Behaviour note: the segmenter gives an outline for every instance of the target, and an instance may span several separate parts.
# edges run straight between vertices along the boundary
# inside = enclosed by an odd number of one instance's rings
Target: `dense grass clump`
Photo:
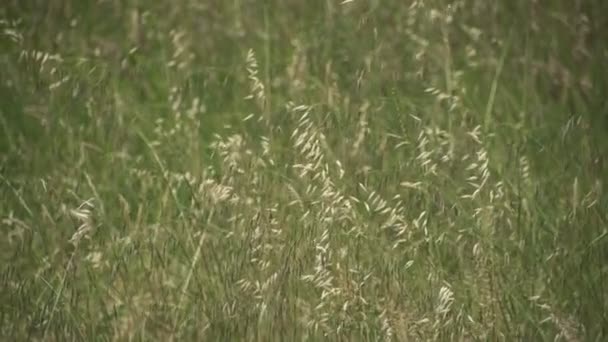
[[[28,1],[6,0],[0,8],[0,197],[0,336],[7,340],[207,340],[584,341],[608,339],[608,148],[607,1],[505,1],[461,0],[403,1],[275,0],[257,1]]]

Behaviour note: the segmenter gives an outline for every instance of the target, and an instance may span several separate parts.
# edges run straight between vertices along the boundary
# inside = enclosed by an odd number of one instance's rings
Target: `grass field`
[[[608,1],[367,0],[95,1],[4,0],[0,12],[0,340],[32,340],[281,341],[314,340],[349,341],[605,341],[608,337],[608,46]]]

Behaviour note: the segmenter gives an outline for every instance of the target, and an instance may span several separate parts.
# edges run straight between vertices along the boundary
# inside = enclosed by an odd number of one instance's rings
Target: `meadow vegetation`
[[[4,0],[0,10],[0,334],[6,340],[139,340],[530,341],[600,341],[608,338],[608,87],[608,1],[365,0],[99,1]]]

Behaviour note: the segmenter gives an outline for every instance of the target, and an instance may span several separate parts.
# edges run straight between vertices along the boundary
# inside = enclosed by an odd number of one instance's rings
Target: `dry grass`
[[[570,341],[601,340],[608,335],[607,261],[606,133],[603,62],[608,52],[601,35],[606,25],[601,1],[567,3],[456,1],[342,1],[200,2],[185,0],[174,3],[54,2],[38,7],[10,0],[0,14],[0,164],[1,270],[0,336],[13,340],[385,340],[406,341],[537,340]]]

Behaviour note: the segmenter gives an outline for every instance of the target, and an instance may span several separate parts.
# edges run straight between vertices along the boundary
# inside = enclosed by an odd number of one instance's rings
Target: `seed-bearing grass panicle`
[[[432,175],[436,177],[440,164],[448,164],[452,162],[454,158],[454,151],[453,138],[450,133],[436,126],[423,128],[418,135],[416,148],[417,150],[416,162],[421,167],[424,172],[425,176]]]
[[[376,192],[372,190],[360,183],[359,186],[363,194],[367,194],[367,198],[361,202],[368,213],[372,216],[379,216],[381,219],[378,225],[381,231],[385,231],[388,235],[393,249],[398,248],[400,244],[408,243],[411,232],[409,222],[406,216],[406,212],[403,203],[398,195],[393,198],[390,203],[384,199]],[[421,225],[422,220],[417,219],[413,220],[415,229],[425,229],[425,225]]]
[[[64,84],[65,84],[71,80],[71,76],[66,72],[67,68],[64,66],[65,62],[63,57],[57,53],[51,54],[51,53],[35,50],[23,50],[18,58],[22,63],[26,63],[35,69],[38,77],[48,83],[48,90],[51,91],[55,90]]]
[[[484,147],[481,138],[481,127],[477,126],[471,131],[467,133],[479,146],[472,161],[470,163],[465,170],[471,174],[466,180],[468,184],[472,187],[472,192],[461,195],[461,198],[475,200],[484,188],[490,179],[491,173],[488,167],[490,162],[488,157],[488,153]],[[465,155],[464,159],[468,159],[469,155]]]
[[[475,326],[473,318],[465,313],[458,304],[457,298],[450,284],[445,282],[438,292],[435,298],[434,315],[432,322],[433,340],[443,340],[445,339],[452,340],[459,336],[468,336],[470,333],[469,329]]]
[[[6,20],[8,19],[0,19],[0,33],[1,35],[9,38],[13,43],[17,44],[21,44],[23,41],[23,35],[20,28],[23,19]]]
[[[69,211],[70,214],[77,220],[79,224],[76,230],[68,241],[73,245],[73,250],[66,264],[61,281],[57,290],[55,290],[55,298],[52,307],[50,311],[48,320],[44,328],[44,335],[45,337],[52,323],[60,300],[63,296],[63,292],[66,286],[66,280],[69,272],[73,272],[77,261],[75,258],[79,250],[80,243],[84,239],[90,239],[95,229],[92,217],[92,211],[94,208],[93,198],[83,202],[76,208]]]
[[[243,138],[240,134],[234,134],[226,138],[223,138],[218,135],[215,140],[211,145],[218,153],[227,169],[228,170],[240,174],[244,174],[245,171],[241,162],[246,154],[252,153],[250,151],[245,149],[245,144]]]
[[[281,288],[281,281],[285,281],[286,273],[284,257],[287,253],[285,243],[285,226],[277,217],[282,207],[274,199],[278,196],[263,185],[268,181],[267,174],[269,166],[275,165],[271,151],[273,141],[262,135],[259,140],[259,147],[255,146],[257,140],[245,137],[237,132],[224,137],[217,135],[211,145],[215,156],[221,163],[222,176],[219,183],[210,179],[205,180],[205,184],[212,185],[230,198],[224,203],[210,203],[219,211],[224,212],[227,217],[222,219],[216,215],[214,222],[232,227],[224,234],[225,242],[241,245],[243,266],[236,275],[236,280],[229,286],[235,286],[242,306],[238,310],[255,316],[257,320],[273,326],[272,320],[268,321],[268,310],[277,299],[277,293]],[[201,194],[208,193],[210,190],[200,190]],[[203,204],[200,210],[204,210],[208,205]]]
[[[265,111],[267,102],[266,93],[266,89],[264,83],[260,79],[258,75],[259,69],[258,62],[256,58],[255,53],[253,49],[249,49],[246,58],[246,69],[248,74],[248,78],[250,82],[250,93],[244,99],[254,99],[256,102],[260,110]]]
[[[451,310],[454,300],[454,294],[449,285],[446,284],[440,288],[439,292],[437,296],[435,307],[435,313],[439,316],[441,320],[444,320]]]
[[[359,154],[359,150],[364,142],[365,137],[369,134],[370,130],[367,118],[369,106],[369,102],[365,101],[361,106],[359,111],[360,113],[358,133],[357,132],[356,138],[353,144],[351,152],[351,156],[355,156]]]
[[[328,147],[324,136],[312,119],[312,108],[305,106],[291,106],[291,111],[299,116],[298,124],[291,136],[295,150],[299,153],[293,166],[300,181],[306,181],[303,193],[292,186],[289,191],[294,194],[296,203],[309,202],[310,206],[304,211],[300,220],[312,229],[313,239],[310,251],[314,253],[314,263],[311,271],[306,271],[301,278],[304,282],[312,285],[318,292],[318,301],[310,303],[311,307],[306,310],[306,326],[313,334],[320,333],[325,336],[335,336],[352,328],[353,324],[366,324],[362,321],[354,320],[355,312],[362,314],[367,302],[360,294],[349,290],[353,274],[341,266],[349,252],[347,248],[340,249],[344,253],[335,253],[337,237],[343,235],[355,237],[367,234],[357,222],[360,221],[360,215],[355,209],[356,198],[346,195],[335,183],[344,177],[345,172],[340,161],[336,160],[332,163],[327,154]],[[339,309],[341,313],[336,317],[332,317],[332,313]]]
[[[191,65],[195,57],[194,53],[192,52],[191,45],[191,41],[187,31],[180,29],[171,29],[169,33],[169,37],[173,48],[173,52],[170,59],[167,63],[167,67],[174,68],[179,71],[186,71],[191,70]]]
[[[344,175],[344,170],[340,161],[336,159],[333,164],[327,157],[324,151],[328,148],[324,135],[316,126],[313,122],[311,116],[311,108],[304,106],[296,106],[291,109],[296,113],[301,113],[297,126],[291,136],[294,142],[294,147],[298,152],[303,163],[297,163],[293,165],[294,169],[299,171],[298,177],[303,178],[309,178],[314,182],[307,186],[306,195],[313,195],[317,190],[321,200],[319,203],[326,206],[323,210],[327,213],[336,214],[339,221],[347,220],[353,213],[351,200],[338,189],[333,178],[341,179]],[[328,217],[327,220],[333,220],[333,218]]]
[[[165,133],[170,137],[174,137],[176,135],[185,135],[186,138],[192,139],[197,137],[197,133],[200,126],[200,116],[206,114],[206,106],[198,96],[192,97],[191,99],[184,97],[180,88],[173,86],[170,90],[168,101],[170,105],[175,126]]]
[[[519,176],[520,182],[519,188],[523,193],[523,191],[530,192],[533,188],[533,183],[531,178],[530,169],[530,165],[529,160],[524,154],[519,159],[519,170],[520,178]]]
[[[90,200],[85,201],[77,208],[70,211],[71,215],[80,222],[80,224],[72,236],[69,240],[70,244],[71,243],[77,248],[83,238],[89,238],[93,232],[94,226],[92,219],[92,211],[94,208],[93,199],[88,199]]]

